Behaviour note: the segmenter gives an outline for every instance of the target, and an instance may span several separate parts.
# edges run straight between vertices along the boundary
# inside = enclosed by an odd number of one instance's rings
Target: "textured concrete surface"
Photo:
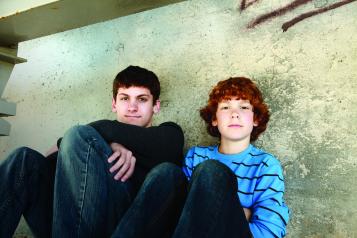
[[[214,143],[213,139],[207,135],[197,110],[206,103],[208,90],[218,81],[234,75],[251,76],[261,88],[271,108],[272,115],[268,130],[256,144],[277,156],[284,167],[286,182],[286,200],[291,210],[291,221],[288,227],[288,237],[307,237],[311,238],[330,237],[357,237],[357,192],[356,188],[357,170],[357,147],[356,143],[357,123],[357,2],[309,18],[282,32],[282,24],[305,12],[325,7],[333,1],[314,1],[263,23],[249,30],[246,25],[259,16],[291,1],[260,1],[240,12],[239,1],[195,0],[174,5],[22,43],[19,49],[19,56],[28,59],[27,63],[16,66],[4,94],[7,100],[18,103],[17,116],[8,119],[12,125],[11,137],[0,138],[1,158],[20,145],[27,145],[44,152],[70,126],[103,118],[113,118],[110,108],[111,96],[111,82],[116,72],[130,64],[139,65],[154,70],[161,79],[163,91],[162,97],[163,105],[161,114],[155,119],[156,124],[170,119],[182,125],[186,138],[186,149],[192,145]]]

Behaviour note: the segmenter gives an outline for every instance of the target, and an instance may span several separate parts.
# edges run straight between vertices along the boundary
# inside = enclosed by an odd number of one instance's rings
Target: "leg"
[[[123,183],[115,180],[109,171],[110,164],[106,161],[112,152],[109,146],[93,127],[87,126],[77,126],[70,129],[65,135],[62,140],[58,160],[55,183],[54,204],[53,231],[53,237],[102,237],[109,236],[128,207],[131,201],[130,194],[130,182]]]
[[[176,224],[185,199],[186,189],[186,180],[185,176],[179,167],[170,163],[162,163],[151,170],[147,176],[136,197],[131,206],[124,216],[112,237],[130,238],[151,237],[162,237],[166,235],[171,235],[172,231]]]
[[[22,147],[11,153],[5,161],[0,165],[0,218],[0,237],[12,237],[22,215],[24,216],[31,230],[36,237],[50,237],[51,233],[52,215],[53,189],[54,177],[56,166],[56,160],[46,158],[38,152],[28,148]]]
[[[215,237],[241,237],[243,238],[250,237],[250,232],[248,223],[245,217],[244,212],[237,195],[237,183],[236,178],[231,170],[227,166],[217,161],[209,160],[202,163],[195,169],[190,182],[188,196],[178,224],[173,237],[177,238],[181,237],[190,238],[198,237],[202,238]]]

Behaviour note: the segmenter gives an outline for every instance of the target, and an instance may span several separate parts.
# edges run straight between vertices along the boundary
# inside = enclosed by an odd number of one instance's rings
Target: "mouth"
[[[233,128],[241,128],[242,126],[243,125],[235,124],[232,124],[228,125],[228,127]]]
[[[125,115],[126,118],[139,118],[142,116],[130,115]]]

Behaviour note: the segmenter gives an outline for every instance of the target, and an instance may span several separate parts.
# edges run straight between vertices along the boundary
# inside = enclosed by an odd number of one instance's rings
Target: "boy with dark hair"
[[[207,124],[208,134],[220,138],[220,143],[215,146],[202,147],[198,146],[191,148],[187,153],[183,170],[190,182],[187,199],[173,237],[193,238],[198,237],[251,237],[258,238],[281,237],[285,236],[289,214],[283,198],[284,190],[284,182],[282,169],[278,160],[274,156],[255,147],[250,143],[256,140],[261,133],[265,131],[269,117],[268,107],[264,102],[260,91],[250,79],[242,77],[236,77],[219,82],[210,93],[208,103],[200,112],[201,116]]]
[[[152,115],[160,111],[160,85],[156,75],[151,71],[135,66],[130,66],[117,74],[113,84],[112,110],[116,113],[117,121],[103,120],[91,123],[86,126],[76,126],[67,131],[62,140],[58,141],[59,150],[57,155],[56,146],[51,152],[50,159],[29,148],[21,148],[12,153],[0,166],[0,218],[0,237],[11,237],[22,214],[23,214],[35,237],[106,237],[117,234],[136,237],[145,235],[160,236],[168,232],[174,226],[176,221],[169,218],[176,217],[183,199],[185,187],[185,179],[175,164],[179,165],[182,157],[183,135],[181,128],[173,122],[167,122],[157,126],[152,126]]]
[[[153,72],[137,67],[131,66],[118,74],[113,83],[113,91],[112,110],[117,114],[117,121],[103,120],[92,123],[88,126],[77,126],[71,129],[66,133],[61,141],[57,164],[55,187],[53,223],[52,237],[161,237],[169,233],[174,226],[184,198],[186,181],[178,167],[182,160],[183,136],[182,130],[177,124],[170,122],[163,123],[158,126],[152,126],[152,117],[154,113],[158,113],[160,108],[159,94],[160,92],[159,81]],[[119,146],[124,146],[135,156],[134,163],[132,156],[118,157],[121,153],[111,153]],[[113,141],[121,144],[112,145]]]

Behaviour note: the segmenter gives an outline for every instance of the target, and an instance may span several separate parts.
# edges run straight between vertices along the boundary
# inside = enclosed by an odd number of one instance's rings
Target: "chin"
[[[141,121],[131,120],[123,120],[122,122],[127,124],[139,126],[142,126],[143,123],[139,122]]]
[[[145,124],[140,122],[133,122],[130,124],[142,127],[146,126],[145,125]]]

